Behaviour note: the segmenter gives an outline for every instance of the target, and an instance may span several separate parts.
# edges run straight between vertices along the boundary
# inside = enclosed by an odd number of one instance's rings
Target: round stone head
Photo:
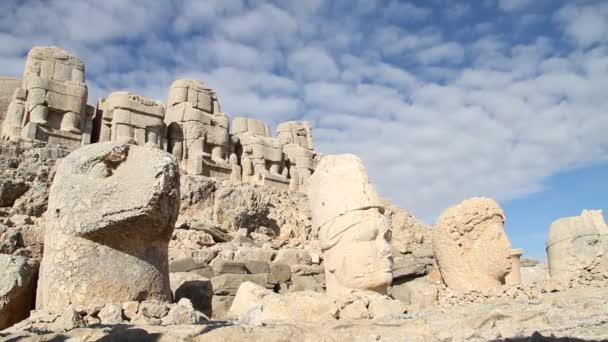
[[[433,235],[433,248],[436,260],[443,279],[448,287],[461,290],[471,290],[495,287],[505,283],[505,277],[510,272],[512,264],[510,257],[510,243],[503,229],[505,217],[504,213],[498,204],[494,200],[487,198],[472,198],[465,201],[444,211],[437,220],[436,229]]]

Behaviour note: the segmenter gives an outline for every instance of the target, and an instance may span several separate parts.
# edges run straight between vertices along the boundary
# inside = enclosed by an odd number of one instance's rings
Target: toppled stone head
[[[551,279],[560,282],[567,282],[573,280],[585,272],[601,273],[608,274],[608,227],[604,220],[602,210],[583,210],[580,216],[561,218],[552,223],[546,243],[547,254]]]
[[[384,292],[392,280],[392,258],[390,250],[390,224],[382,213],[384,209],[382,202],[370,183],[364,165],[359,157],[348,155],[330,155],[322,158],[314,173],[306,184],[311,209],[313,225],[319,228],[319,237],[325,261],[327,295],[335,297],[363,291]]]
[[[442,277],[446,285],[451,288],[461,290],[472,290],[495,287],[505,283],[505,276],[510,272],[512,263],[510,256],[510,243],[503,229],[505,217],[504,213],[498,204],[494,200],[487,198],[471,198],[455,206],[448,208],[441,214],[436,223],[436,230],[433,235],[433,251]]]
[[[81,148],[68,155],[60,164],[50,190],[45,236],[45,248],[42,262],[37,304],[39,308],[60,310],[71,304],[86,305],[96,299],[117,303],[134,300],[140,301],[148,299],[171,300],[168,272],[168,245],[179,208],[179,173],[177,163],[173,156],[163,151],[139,146],[115,143],[99,143]]]

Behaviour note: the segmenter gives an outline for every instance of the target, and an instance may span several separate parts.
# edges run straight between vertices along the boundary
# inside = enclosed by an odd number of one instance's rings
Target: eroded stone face
[[[335,296],[357,290],[368,290],[382,293],[392,281],[392,259],[389,242],[390,234],[388,220],[376,208],[372,209],[354,211],[338,217],[323,227],[320,232],[321,246],[324,250],[327,289],[329,296]]]
[[[551,279],[556,281],[567,282],[574,279],[586,271],[597,273],[608,273],[608,227],[605,223],[602,210],[583,210],[580,216],[561,218],[552,223],[547,240],[547,254]]]
[[[112,303],[119,303],[133,300],[140,301],[147,299],[171,300],[168,272],[168,244],[179,210],[179,173],[176,160],[169,154],[160,150],[138,146],[115,143],[99,143],[78,149],[66,157],[59,166],[50,192],[45,235],[45,247],[39,282],[37,307],[59,311],[70,304],[86,305],[97,298]]]
[[[367,291],[384,292],[392,280],[392,259],[389,242],[390,238],[390,224],[382,212],[384,208],[379,197],[369,182],[365,168],[361,159],[353,155],[330,155],[323,158],[306,184],[311,209],[313,225],[320,229],[319,236],[321,247],[324,253],[327,294],[333,297],[338,297],[354,292],[363,292]]]
[[[510,243],[503,229],[505,216],[499,205],[490,198],[472,198],[445,210],[440,216],[436,224],[436,230],[433,235],[433,248],[436,260],[443,279],[448,287],[461,290],[473,290],[493,287],[504,284],[506,275],[510,272],[512,263],[510,256]]]

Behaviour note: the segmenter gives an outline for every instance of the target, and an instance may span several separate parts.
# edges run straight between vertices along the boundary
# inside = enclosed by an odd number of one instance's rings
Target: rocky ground
[[[135,341],[330,341],[548,341],[603,341],[608,335],[608,288],[589,288],[544,294],[534,299],[517,299],[509,298],[483,303],[443,307],[374,320],[330,321],[315,323],[291,322],[265,322],[253,325],[235,321],[207,321],[194,325],[141,325],[119,324],[113,325],[93,324],[82,328],[68,320],[55,326],[56,331],[39,330],[34,324],[26,330],[10,329],[1,332],[0,341]]]

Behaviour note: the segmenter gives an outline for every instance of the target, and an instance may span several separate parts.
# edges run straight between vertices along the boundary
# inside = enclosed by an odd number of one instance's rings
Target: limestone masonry
[[[503,226],[508,218],[498,203],[491,198],[473,197],[447,208],[431,226],[377,194],[362,159],[352,154],[322,155],[315,152],[311,123],[291,120],[277,125],[275,134],[265,121],[223,113],[217,93],[200,80],[178,79],[169,86],[166,103],[127,91],[112,92],[102,99],[88,99],[84,63],[75,55],[57,47],[33,47],[26,58],[23,80],[0,78],[0,117],[2,124],[0,147],[0,341],[95,341],[99,340],[188,341],[460,341],[573,339],[600,340],[608,335],[608,229],[601,210],[583,210],[580,216],[557,219],[549,228],[546,245],[548,263],[528,258],[522,249],[512,246]]]

